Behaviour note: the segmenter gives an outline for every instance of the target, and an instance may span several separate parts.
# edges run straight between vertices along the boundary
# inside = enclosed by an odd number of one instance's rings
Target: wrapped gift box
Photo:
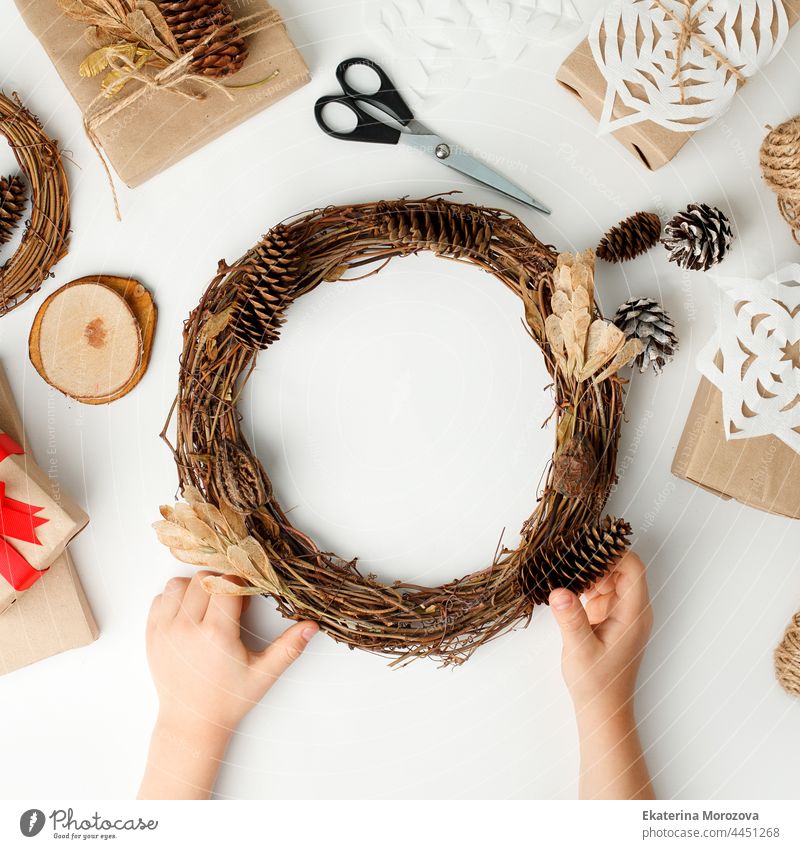
[[[800,518],[800,456],[776,436],[762,436],[746,439],[726,440],[723,422],[722,394],[705,376],[701,380],[673,461],[672,472],[678,477],[689,481],[725,499],[732,499],[764,511],[792,518]]]
[[[29,589],[63,552],[67,544],[88,522],[88,517],[81,509],[54,487],[15,439],[0,429],[0,611],[12,603],[14,594]],[[1,399],[0,403],[8,403],[8,399]]]
[[[66,650],[88,644],[97,639],[99,632],[68,551],[64,550],[30,588],[15,597],[12,604],[0,616],[0,675]],[[8,382],[0,365],[0,429],[14,439],[30,456],[20,414],[14,402]],[[46,489],[50,483],[45,472],[30,461],[27,468],[29,475],[39,488]],[[57,502],[69,515],[75,515],[74,511],[82,512],[62,493],[58,493]]]
[[[146,95],[95,130],[98,141],[120,178],[130,187],[137,186],[305,84],[309,78],[308,68],[289,38],[282,21],[247,37],[248,57],[242,69],[228,80],[231,86],[241,86],[267,79],[277,70],[276,75],[266,83],[249,89],[227,89],[203,88],[203,100],[191,100],[166,91]],[[84,37],[84,24],[68,18],[60,12],[56,0],[15,0],[23,19],[45,49],[69,91],[83,113],[100,92],[100,79],[80,77],[79,66],[91,49]],[[266,0],[237,0],[229,5],[236,20],[256,14],[273,12]]]
[[[612,134],[649,169],[656,170],[671,160],[693,135],[691,131],[676,131],[668,129],[650,119],[615,129]],[[588,38],[582,41],[562,64],[556,75],[557,81],[580,101],[595,119],[599,120],[603,110],[607,87],[607,82],[597,65]],[[789,26],[794,25],[800,17],[800,0],[783,0]],[[631,110],[617,99],[611,118],[618,119],[630,114]]]

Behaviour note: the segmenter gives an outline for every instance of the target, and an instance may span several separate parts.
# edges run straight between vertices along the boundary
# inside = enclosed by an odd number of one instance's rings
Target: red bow
[[[7,538],[40,545],[35,529],[49,520],[36,515],[44,509],[5,496],[5,484],[0,480],[0,574],[15,590],[22,591],[28,589],[43,573],[34,567],[8,542]],[[0,433],[0,463],[11,455],[22,455],[25,451],[7,434]]]

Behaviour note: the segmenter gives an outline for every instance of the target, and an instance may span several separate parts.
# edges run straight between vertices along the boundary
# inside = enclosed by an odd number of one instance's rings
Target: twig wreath
[[[16,93],[10,98],[0,92],[0,134],[6,137],[30,187],[31,195],[31,211],[21,243],[14,254],[0,269],[0,317],[23,303],[38,290],[51,273],[52,267],[67,254],[70,229],[70,198],[68,182],[57,143],[45,133],[38,119],[22,103]]]
[[[601,514],[614,478],[624,386],[616,371],[639,352],[639,345],[601,317],[593,299],[593,253],[558,255],[508,212],[432,198],[324,208],[275,227],[234,265],[223,263],[185,325],[178,394],[161,437],[177,411],[177,444],[172,445],[185,502],[161,508],[163,520],[155,524],[160,539],[181,560],[222,574],[203,578],[208,592],[271,595],[286,618],[311,618],[336,641],[395,658],[394,664],[429,656],[446,665],[462,663],[483,643],[530,619],[534,604],[546,602],[550,589],[563,585],[580,592],[606,573],[627,546],[628,523]],[[292,525],[274,495],[268,475],[242,435],[237,403],[259,352],[275,341],[291,302],[325,282],[359,279],[378,272],[392,259],[422,251],[480,267],[497,278],[523,300],[527,330],[542,351],[553,382],[557,423],[555,450],[537,506],[522,528],[518,548],[501,548],[488,567],[434,588],[396,581],[387,585],[360,571],[357,563],[320,550],[311,538]],[[344,278],[348,272],[378,263],[364,274]]]

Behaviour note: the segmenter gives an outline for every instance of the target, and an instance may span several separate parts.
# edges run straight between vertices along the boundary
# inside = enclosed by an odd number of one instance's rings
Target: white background
[[[223,256],[232,262],[282,218],[320,205],[463,189],[463,200],[504,206],[504,201],[433,162],[389,148],[344,144],[321,135],[312,118],[313,100],[334,89],[333,68],[348,55],[371,54],[385,62],[402,87],[404,58],[371,48],[359,3],[285,0],[278,5],[315,78],[310,85],[133,192],[120,188],[124,222],[116,223],[103,173],[81,130],[80,114],[10,0],[0,0],[0,83],[6,92],[17,89],[75,161],[68,168],[74,195],[72,249],[45,290],[90,273],[136,275],[154,292],[160,323],[149,372],[134,393],[107,407],[84,407],[47,388],[27,360],[26,338],[42,294],[0,321],[0,358],[9,375],[34,447],[43,450],[53,426],[61,480],[93,517],[71,549],[103,633],[98,643],[0,678],[1,796],[8,798],[125,798],[136,792],[156,704],[145,662],[143,628],[150,600],[180,567],[159,547],[149,526],[177,488],[171,456],[158,436],[175,392],[182,325]],[[297,524],[323,544],[387,577],[421,578],[437,583],[488,563],[504,526],[509,544],[532,506],[552,435],[538,431],[550,405],[541,358],[520,327],[520,303],[486,275],[427,257],[403,260],[365,284],[327,286],[293,305],[283,340],[262,356],[242,410],[279,495]],[[702,273],[682,275],[659,248],[630,264],[598,268],[598,296],[607,314],[630,295],[654,295],[673,313],[681,338],[680,354],[662,377],[636,376],[630,390],[620,486],[609,507],[637,529],[635,546],[647,563],[656,623],[641,675],[638,707],[642,736],[659,796],[797,798],[800,707],[774,683],[771,652],[800,601],[797,525],[711,496],[670,476],[670,464],[697,382],[693,356],[711,333],[712,281]],[[218,786],[220,796],[245,798],[570,798],[577,793],[577,744],[571,707],[559,673],[560,640],[548,610],[542,607],[529,627],[484,647],[464,668],[444,671],[425,661],[391,672],[382,658],[347,650],[322,635],[244,723],[228,753]],[[532,43],[514,64],[435,99],[409,97],[422,121],[466,146],[506,162],[505,172],[554,208],[550,219],[508,203],[543,240],[571,250],[594,245],[603,230],[639,208],[670,214],[694,200],[718,205],[730,214],[738,238],[723,270],[761,275],[800,254],[760,178],[756,155],[765,127],[798,113],[798,31],[762,77],[749,82],[726,117],[692,140],[672,164],[650,174],[612,138],[597,138],[587,112],[554,83],[554,72],[585,29],[560,40]],[[285,626],[268,601],[256,600],[247,624],[263,640]],[[0,172],[12,170],[11,152],[0,149]],[[582,1],[578,6],[587,20],[597,4]]]

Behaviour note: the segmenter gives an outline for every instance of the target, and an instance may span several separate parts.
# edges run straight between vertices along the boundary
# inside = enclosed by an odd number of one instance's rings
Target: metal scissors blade
[[[459,146],[448,142],[433,133],[422,134],[411,132],[401,134],[400,142],[433,156],[442,163],[503,194],[545,214],[552,214],[549,208],[515,184],[474,157],[462,151]]]

